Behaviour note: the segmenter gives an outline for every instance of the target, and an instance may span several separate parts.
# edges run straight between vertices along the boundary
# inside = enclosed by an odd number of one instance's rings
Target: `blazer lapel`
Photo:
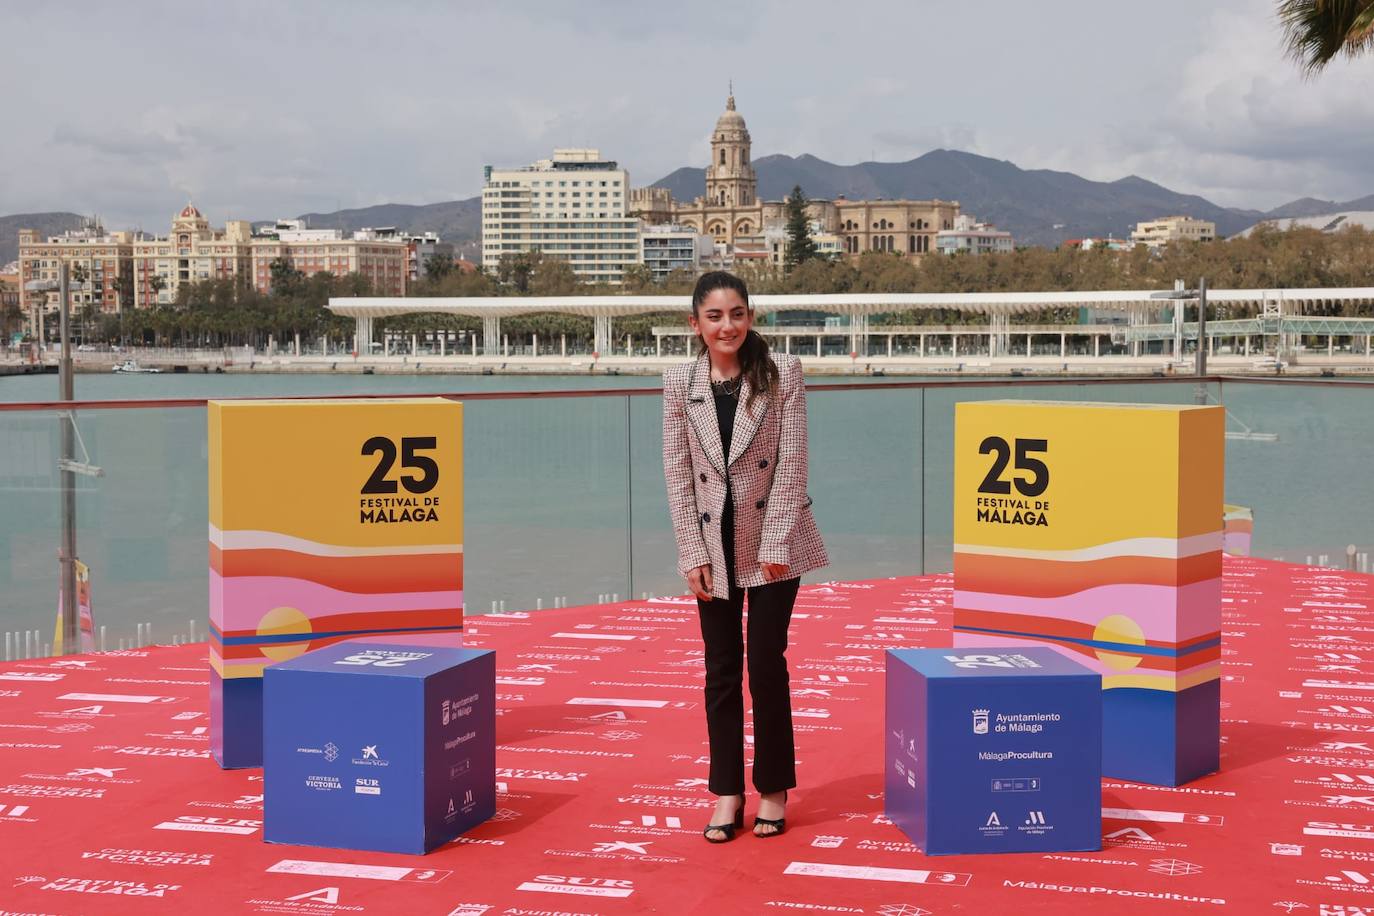
[[[713,397],[711,393],[708,355],[702,354],[695,363],[689,376],[685,412],[707,459],[723,475],[727,472]]]
[[[752,442],[767,414],[770,404],[770,397],[763,395],[757,396],[751,409],[746,409],[751,389],[747,377],[741,377],[738,406],[735,415],[731,445],[731,451],[727,466],[731,466],[739,458]]]

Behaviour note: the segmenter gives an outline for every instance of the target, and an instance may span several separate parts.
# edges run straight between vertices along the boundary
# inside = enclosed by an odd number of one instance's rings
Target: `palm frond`
[[[1297,62],[1309,76],[1314,76],[1340,54],[1354,57],[1374,50],[1374,0],[1278,0],[1277,14],[1284,32],[1286,55]]]

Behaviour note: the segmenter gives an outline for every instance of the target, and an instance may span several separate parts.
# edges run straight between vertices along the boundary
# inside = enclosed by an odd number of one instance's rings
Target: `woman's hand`
[[[789,567],[787,564],[768,563],[762,563],[761,567],[765,581],[770,582],[779,581],[787,578]]]
[[[713,583],[711,567],[708,563],[688,571],[687,580],[690,590],[700,601],[711,601],[713,597],[711,593]]]

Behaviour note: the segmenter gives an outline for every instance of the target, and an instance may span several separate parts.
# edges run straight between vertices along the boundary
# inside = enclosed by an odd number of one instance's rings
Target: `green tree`
[[[278,257],[269,264],[270,276],[270,288],[273,293],[288,296],[293,295],[305,277],[303,273],[292,266],[288,260],[282,257]]]
[[[810,218],[807,212],[807,199],[800,186],[796,185],[786,201],[786,227],[788,235],[788,244],[785,261],[787,271],[818,256],[810,228]]]
[[[623,273],[622,286],[624,293],[633,295],[650,294],[657,292],[651,268],[644,264],[634,264],[625,268]]]
[[[524,295],[529,293],[531,280],[538,264],[542,259],[540,253],[529,251],[502,254],[497,267],[497,279],[504,286],[511,287],[516,293]]]
[[[546,257],[541,259],[535,267],[530,280],[529,289],[530,293],[537,296],[563,296],[578,295],[580,282],[570,263],[559,258]]]
[[[1279,0],[1278,17],[1283,28],[1287,55],[1298,63],[1307,74],[1316,75],[1340,54],[1353,58],[1374,50],[1374,0]]]
[[[434,254],[426,260],[424,272],[426,279],[440,281],[455,269],[455,263],[452,255],[443,252],[439,252]]]

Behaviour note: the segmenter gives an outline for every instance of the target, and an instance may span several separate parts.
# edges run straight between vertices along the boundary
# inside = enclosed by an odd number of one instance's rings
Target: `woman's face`
[[[709,293],[689,318],[690,327],[702,338],[712,357],[724,357],[730,360],[736,359],[739,350],[752,326],[752,312],[734,289],[718,288]]]

